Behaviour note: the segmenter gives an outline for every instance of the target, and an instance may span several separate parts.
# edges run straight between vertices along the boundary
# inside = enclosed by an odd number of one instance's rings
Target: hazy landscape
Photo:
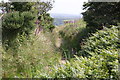
[[[54,17],[54,22],[52,23],[56,26],[64,25],[64,22],[62,21],[67,20],[77,20],[82,18],[81,14],[79,15],[66,14],[62,14],[52,13],[50,14],[53,19]]]

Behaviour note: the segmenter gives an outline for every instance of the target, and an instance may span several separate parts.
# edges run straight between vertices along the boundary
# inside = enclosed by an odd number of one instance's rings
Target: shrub
[[[55,66],[53,70],[54,72],[54,77],[59,78],[80,78],[95,79],[110,79],[108,78],[118,79],[118,75],[119,77],[118,72],[119,74],[118,69],[118,61],[117,59],[118,55],[116,50],[116,52],[112,51],[108,52],[104,50],[102,51],[104,52],[99,55],[95,55],[91,57],[88,58],[84,57],[79,57],[75,56],[76,58],[70,60],[72,61],[67,61],[67,63],[65,64],[60,64],[59,66]],[[110,52],[114,54],[114,56],[109,54]],[[111,60],[110,62],[108,59],[111,59]],[[113,59],[110,58],[115,58]]]
[[[12,47],[16,45],[17,46],[18,46],[17,43],[19,43],[15,40],[18,40],[20,37],[22,41],[22,37],[28,38],[29,35],[34,28],[35,24],[34,26],[34,22],[35,16],[30,12],[25,12],[21,13],[19,12],[15,12],[13,13],[9,13],[4,16],[2,21],[3,21],[2,29],[2,33],[3,45],[5,48]]]
[[[114,49],[112,50],[117,49],[120,47],[118,44],[119,44],[119,36],[118,38],[119,27],[114,27],[112,28],[106,28],[103,30],[101,30],[97,32],[94,34],[93,35],[93,36],[89,37],[89,40],[88,38],[84,45],[83,47],[82,45],[82,50],[80,52],[81,54],[79,55],[86,56],[88,54],[88,55],[92,55],[88,53],[91,52],[94,52],[92,53],[97,52],[99,53],[99,50],[104,49],[109,50]]]
[[[54,77],[59,78],[79,78],[96,79],[115,79],[117,80],[120,75],[119,76],[118,65],[119,65],[118,58],[118,52],[119,48],[118,41],[118,35],[119,27],[113,27],[111,28],[107,28],[103,30],[96,32],[93,36],[89,37],[85,43],[85,45],[83,45],[82,49],[83,50],[78,53],[81,55],[80,57],[76,56],[65,64],[61,64],[57,66],[56,65],[54,69],[53,67],[54,74]],[[87,55],[89,54],[90,56]]]

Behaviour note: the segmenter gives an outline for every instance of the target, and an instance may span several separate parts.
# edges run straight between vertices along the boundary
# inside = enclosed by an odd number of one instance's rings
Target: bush
[[[119,27],[114,27],[112,28],[107,28],[104,30],[99,31],[92,36],[88,38],[86,43],[85,41],[85,45],[82,47],[82,51],[81,51],[78,53],[82,56],[81,57],[75,56],[76,58],[71,59],[70,61],[66,61],[66,64],[61,64],[57,66],[56,65],[54,69],[53,67],[54,75],[54,77],[59,78],[79,78],[96,79],[113,79],[117,80],[120,75],[119,76],[118,65],[118,52],[119,48],[118,41],[118,33]],[[86,55],[89,54],[90,56]]]
[[[94,36],[88,37],[90,38],[86,40],[88,41],[84,43],[84,46],[82,46],[82,50],[80,52],[81,54],[80,55],[84,56],[88,55],[92,55],[88,53],[90,52],[94,52],[92,53],[96,52],[99,53],[99,50],[104,49],[109,50],[114,49],[112,50],[117,49],[120,47],[118,44],[119,42],[118,31],[119,33],[119,27],[114,27],[112,28],[106,28],[103,30],[101,30],[97,32],[94,34],[92,35]]]
[[[15,12],[13,13],[8,13],[4,16],[2,21],[3,21],[2,29],[2,33],[3,45],[5,48],[12,47],[16,45],[17,46],[18,46],[17,43],[19,43],[15,40],[19,40],[19,37],[23,43],[22,38],[25,37],[23,38],[28,38],[30,33],[31,33],[31,32],[35,27],[34,22],[35,16],[30,12],[25,12],[21,13],[19,12]]]

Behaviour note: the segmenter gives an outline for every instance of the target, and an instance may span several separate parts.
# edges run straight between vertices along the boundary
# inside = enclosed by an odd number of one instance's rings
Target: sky
[[[51,11],[49,11],[49,13],[53,13],[64,14],[72,14],[79,15],[82,11],[83,13],[82,7],[83,9],[83,3],[89,1],[87,0],[54,0],[55,2],[53,5],[53,7]],[[47,0],[41,0],[44,1],[49,1]],[[3,1],[7,1],[9,0],[5,0]],[[0,0],[1,1],[3,0]]]
[[[58,13],[62,14],[60,13],[65,14],[77,14],[77,15],[81,13],[82,11],[83,13],[82,7],[83,9],[82,5],[83,7],[83,3],[89,1],[87,0],[55,0],[55,4],[54,2],[53,7],[51,11],[48,12],[51,13]]]

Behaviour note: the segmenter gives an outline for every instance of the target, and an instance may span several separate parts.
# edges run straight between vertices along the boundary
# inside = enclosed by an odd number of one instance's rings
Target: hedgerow
[[[119,27],[113,27],[111,28],[106,28],[103,30],[97,32],[92,35],[94,36],[89,37],[82,47],[82,51],[79,51],[80,57],[77,56],[69,61],[66,61],[66,64],[61,64],[57,66],[54,67],[56,68],[53,68],[54,72],[54,77],[59,78],[80,78],[97,79],[111,79],[109,78],[115,79],[117,80],[119,76],[118,65],[118,53],[119,47],[120,47],[118,43],[119,43],[118,33],[119,31]]]

